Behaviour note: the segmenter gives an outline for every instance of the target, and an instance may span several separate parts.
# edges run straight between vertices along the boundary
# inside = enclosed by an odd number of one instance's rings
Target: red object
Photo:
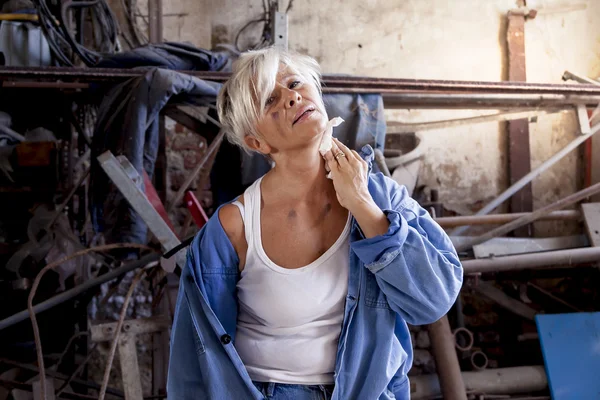
[[[199,229],[205,225],[208,220],[208,218],[200,203],[192,191],[187,191],[185,194],[184,199],[186,206],[190,212],[193,219],[195,223]]]
[[[170,220],[162,202],[159,197],[146,172],[144,170],[143,174],[145,193],[149,201],[162,218],[167,224],[173,232],[176,232]]]

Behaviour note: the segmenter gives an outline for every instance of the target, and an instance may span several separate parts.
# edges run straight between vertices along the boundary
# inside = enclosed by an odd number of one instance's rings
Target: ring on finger
[[[337,160],[342,157],[346,157],[345,153],[344,153],[340,151],[341,152],[339,152],[335,155],[335,159]]]

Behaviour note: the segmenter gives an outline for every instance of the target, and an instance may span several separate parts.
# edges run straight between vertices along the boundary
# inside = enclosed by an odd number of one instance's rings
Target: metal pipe
[[[444,217],[435,218],[435,220],[442,228],[449,228],[466,225],[477,225],[502,224],[516,220],[531,213],[506,213],[504,214],[493,214],[477,216],[477,215],[466,216]],[[568,221],[571,220],[577,220],[581,218],[581,212],[577,210],[563,210],[552,212],[538,219],[547,221],[554,220]]]
[[[491,394],[513,394],[534,392],[546,390],[548,385],[545,371],[543,366],[524,366],[518,367],[492,369],[487,369],[482,371],[466,372],[462,372],[461,377],[465,383],[468,392]],[[438,378],[435,374],[411,377],[411,399],[416,400],[422,400],[440,397],[442,394]]]
[[[565,156],[591,137],[600,130],[600,124],[593,127],[590,133],[586,135],[580,135],[566,146],[560,150],[547,160],[515,183],[507,189],[495,199],[476,213],[475,215],[485,215],[492,211],[517,192],[532,181],[536,177],[544,172]],[[469,228],[467,225],[453,230],[452,235],[459,235]]]
[[[111,280],[130,271],[135,270],[159,259],[160,255],[156,253],[152,253],[137,260],[124,265],[107,273],[85,282],[69,290],[63,292],[43,302],[36,304],[33,308],[34,312],[38,314],[71,299],[80,294],[94,287]],[[28,310],[24,310],[0,321],[0,330],[4,329],[29,318]]]
[[[378,93],[382,95],[385,108],[451,109],[539,109],[543,108],[556,109],[570,109],[577,105],[584,105],[588,107],[595,107],[600,101],[600,96],[592,95],[566,95],[526,94],[466,93],[433,93],[409,92],[393,89],[365,88],[334,88],[330,87],[322,89],[324,93]]]
[[[471,350],[471,349],[474,344],[474,336],[472,332],[466,328],[462,327],[458,327],[460,328],[455,329],[453,333],[455,345],[456,348],[461,351],[464,352]]]
[[[443,316],[440,320],[428,325],[428,329],[431,342],[431,348],[435,361],[444,399],[451,400],[467,400],[465,386],[462,378],[458,359],[455,348],[455,341],[451,331],[447,316]]]
[[[471,117],[456,119],[411,123],[407,123],[395,121],[388,122],[386,126],[386,134],[395,134],[410,133],[420,131],[448,128],[487,122],[506,121],[517,119],[530,118],[538,117],[544,115],[560,112],[562,110],[535,110],[533,111],[503,112],[486,115],[482,115]]]
[[[554,84],[503,81],[499,82],[465,81],[439,80],[396,79],[355,76],[323,75],[324,90],[328,87],[375,88],[414,91],[440,92],[445,93],[454,92],[507,93],[557,94],[562,95],[586,94],[593,95],[600,95],[600,86],[584,84]],[[143,75],[147,72],[143,70],[96,68],[61,67],[13,67],[5,66],[0,69],[0,80],[27,79],[34,78],[38,80],[62,80],[75,79],[88,82],[102,80],[120,81]],[[229,78],[230,74],[225,72],[197,71],[180,71],[197,77],[201,79],[223,82]]]
[[[589,247],[587,248],[582,248],[534,253],[511,256],[507,256],[484,259],[475,259],[462,261],[463,270],[465,274],[481,273],[498,272],[540,268],[560,265],[569,266],[600,261],[600,247]]]
[[[471,366],[476,370],[483,370],[487,368],[489,360],[486,354],[479,350],[478,350],[471,353],[470,360]]]
[[[457,252],[465,251],[475,245],[483,243],[491,239],[505,234],[523,226],[527,225],[543,216],[548,214],[553,211],[566,207],[600,192],[600,182],[587,188],[559,200],[542,208],[492,230],[481,235],[465,241],[455,248]]]

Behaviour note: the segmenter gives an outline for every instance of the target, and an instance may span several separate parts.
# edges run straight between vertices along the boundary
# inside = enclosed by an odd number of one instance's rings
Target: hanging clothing
[[[90,212],[96,232],[103,232],[108,243],[130,242],[137,243],[146,243],[147,237],[146,225],[108,178],[97,161],[97,156],[109,149],[115,156],[124,154],[142,177],[144,171],[152,178],[159,145],[159,113],[174,96],[178,101],[188,104],[197,104],[198,101],[215,99],[222,84],[198,79],[186,74],[168,70],[152,69],[141,76],[114,87],[105,95],[99,109],[92,144],[92,167],[90,177]]]

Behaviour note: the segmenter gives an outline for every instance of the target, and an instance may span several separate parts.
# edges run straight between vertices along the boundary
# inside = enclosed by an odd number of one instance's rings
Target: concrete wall
[[[291,48],[315,57],[326,73],[343,73],[381,77],[501,81],[505,76],[506,50],[505,41],[505,13],[516,6],[516,0],[414,0],[410,1],[370,0],[349,0],[344,2],[316,0],[294,1],[290,14],[289,41]],[[507,186],[505,125],[497,123],[486,123],[465,127],[424,132],[422,136],[427,151],[419,182],[439,190],[441,199],[451,208],[461,213],[471,213],[501,192]],[[530,82],[561,82],[562,71],[569,69],[593,77],[600,77],[600,1],[528,0],[528,7],[540,9],[571,4],[586,4],[586,10],[541,14],[526,23],[526,43],[527,75]],[[232,42],[238,30],[249,21],[261,17],[263,4],[258,0],[172,0],[164,3],[165,39],[189,41],[207,49],[222,41]],[[574,138],[577,128],[576,120],[572,112],[560,115],[546,116],[529,125],[533,168]],[[574,191],[577,185],[578,154],[574,152],[533,183],[534,205],[538,207]],[[388,119],[414,122],[477,115],[476,111],[397,110],[388,112]],[[239,38],[242,47],[254,42],[260,33],[261,25],[256,23]]]

